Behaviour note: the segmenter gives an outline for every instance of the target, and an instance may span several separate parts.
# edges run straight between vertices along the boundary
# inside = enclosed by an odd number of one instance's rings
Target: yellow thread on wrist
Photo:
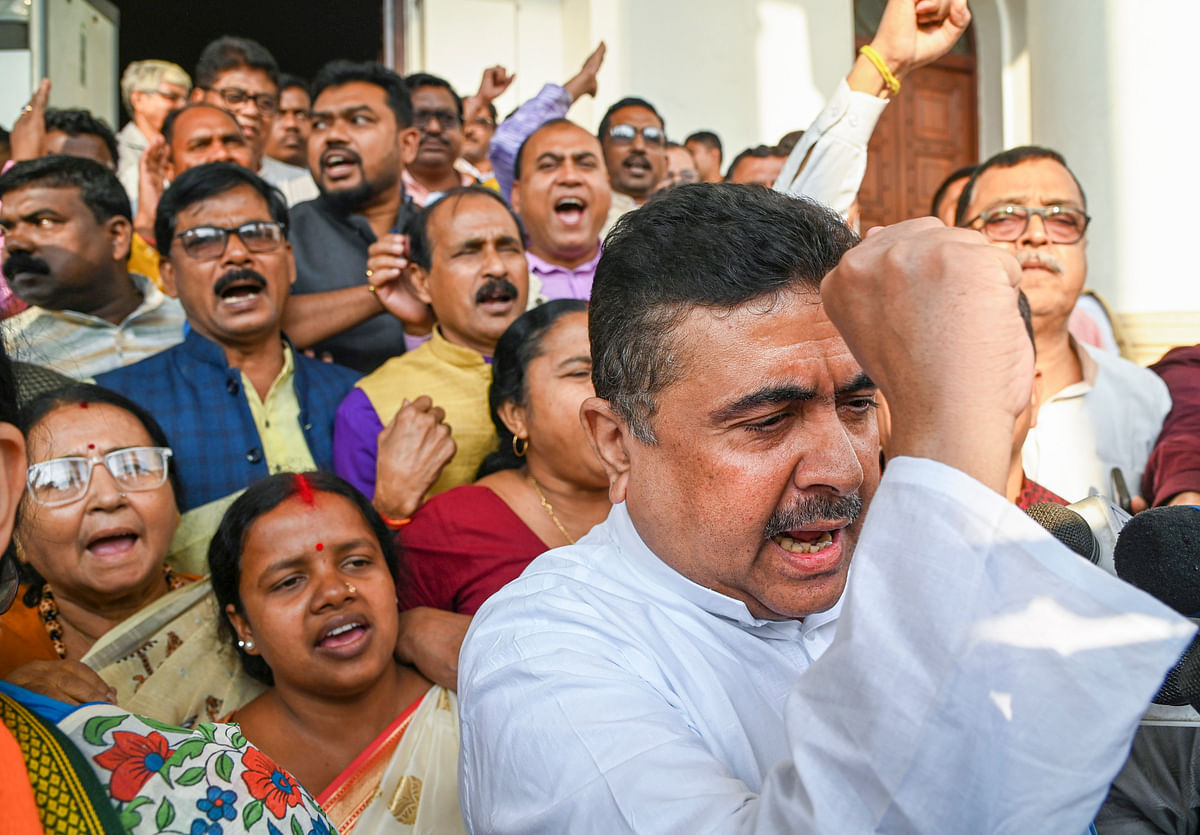
[[[885,84],[890,91],[892,95],[896,95],[900,92],[901,83],[899,79],[893,74],[877,51],[869,45],[864,45],[860,48],[859,53],[865,56],[879,72]]]

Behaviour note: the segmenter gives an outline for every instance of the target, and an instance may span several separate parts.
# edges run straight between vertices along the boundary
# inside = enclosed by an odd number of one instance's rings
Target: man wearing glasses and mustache
[[[401,174],[405,190],[417,206],[424,207],[451,188],[478,183],[474,177],[455,168],[455,163],[461,156],[464,138],[462,100],[447,81],[429,74],[417,73],[406,76],[405,81],[410,91],[413,107],[413,125],[419,132],[414,155]]]
[[[30,307],[6,322],[5,341],[13,358],[45,366],[79,380],[144,359],[181,341],[184,313],[178,302],[165,296],[148,277],[130,272],[127,265],[132,235],[132,214],[129,200],[114,171],[92,160],[57,154],[19,163],[0,177],[0,229],[4,232],[3,274],[17,296]]]
[[[1067,323],[1087,279],[1086,233],[1090,220],[1082,187],[1059,153],[1047,148],[1028,146],[1003,151],[980,165],[961,193],[955,223],[977,229],[994,245],[1015,254],[1022,268],[1021,287],[1031,304],[1037,354],[1039,411],[1036,424],[1029,432],[1023,447],[1023,464],[1028,477],[1070,501],[1081,500],[1093,492],[1115,497],[1113,469],[1119,469],[1131,493],[1136,493],[1171,401],[1165,384],[1154,373],[1073,339]]]

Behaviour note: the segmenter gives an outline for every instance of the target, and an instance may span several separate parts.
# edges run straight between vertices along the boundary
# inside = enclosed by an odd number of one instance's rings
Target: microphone
[[[1119,534],[1130,519],[1129,515],[1102,496],[1094,495],[1066,506],[1048,502],[1035,504],[1028,508],[1027,514],[1074,552],[1112,574],[1117,574],[1114,562],[1114,553]]]
[[[1200,508],[1183,505],[1159,507],[1147,510],[1133,517],[1121,532],[1114,551],[1114,558],[1117,576],[1152,595],[1185,616],[1196,617],[1200,612]]]

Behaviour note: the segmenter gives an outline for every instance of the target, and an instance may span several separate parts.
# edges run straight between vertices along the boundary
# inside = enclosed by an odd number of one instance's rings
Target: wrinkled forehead
[[[442,198],[432,207],[427,222],[428,234],[433,248],[453,247],[467,240],[488,239],[505,236],[520,238],[520,232],[510,213],[499,201],[484,195],[468,194]]]
[[[540,128],[531,135],[525,145],[522,163],[535,159],[541,154],[550,152],[568,156],[585,151],[590,151],[599,154],[601,148],[599,140],[592,134],[577,125],[570,123],[558,123]]]
[[[172,145],[183,145],[198,136],[224,135],[232,133],[241,134],[241,130],[235,118],[222,108],[205,104],[191,107],[177,117],[172,130]]]
[[[1005,204],[1039,206],[1062,205],[1085,208],[1083,196],[1075,179],[1067,168],[1055,160],[1048,158],[1037,158],[1023,161],[1011,167],[994,166],[983,171],[976,180],[971,193],[968,219],[989,208]]]
[[[628,124],[638,127],[653,126],[662,128],[662,121],[652,110],[640,105],[628,105],[615,111],[610,117],[610,125],[623,124]]]
[[[264,70],[243,66],[239,66],[222,71],[217,75],[212,87],[218,89],[233,87],[239,88],[253,94],[268,93],[273,94],[277,92],[277,86],[272,82],[269,74]]]
[[[42,210],[50,210],[67,217],[80,216],[92,217],[91,211],[84,202],[80,188],[73,185],[57,185],[45,180],[38,180],[10,189],[0,199],[0,217],[13,219]]]

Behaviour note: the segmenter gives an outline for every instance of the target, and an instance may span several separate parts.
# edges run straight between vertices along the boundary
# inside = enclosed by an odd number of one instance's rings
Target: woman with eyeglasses
[[[209,584],[193,576],[175,574],[164,562],[179,520],[177,479],[166,437],[153,417],[125,397],[98,386],[75,384],[36,398],[22,412],[20,424],[26,438],[29,469],[14,538],[21,558],[21,596],[0,620],[0,678],[66,702],[109,701],[165,722],[184,724],[213,720],[252,698],[261,688],[237,671],[236,659],[219,651]]]

